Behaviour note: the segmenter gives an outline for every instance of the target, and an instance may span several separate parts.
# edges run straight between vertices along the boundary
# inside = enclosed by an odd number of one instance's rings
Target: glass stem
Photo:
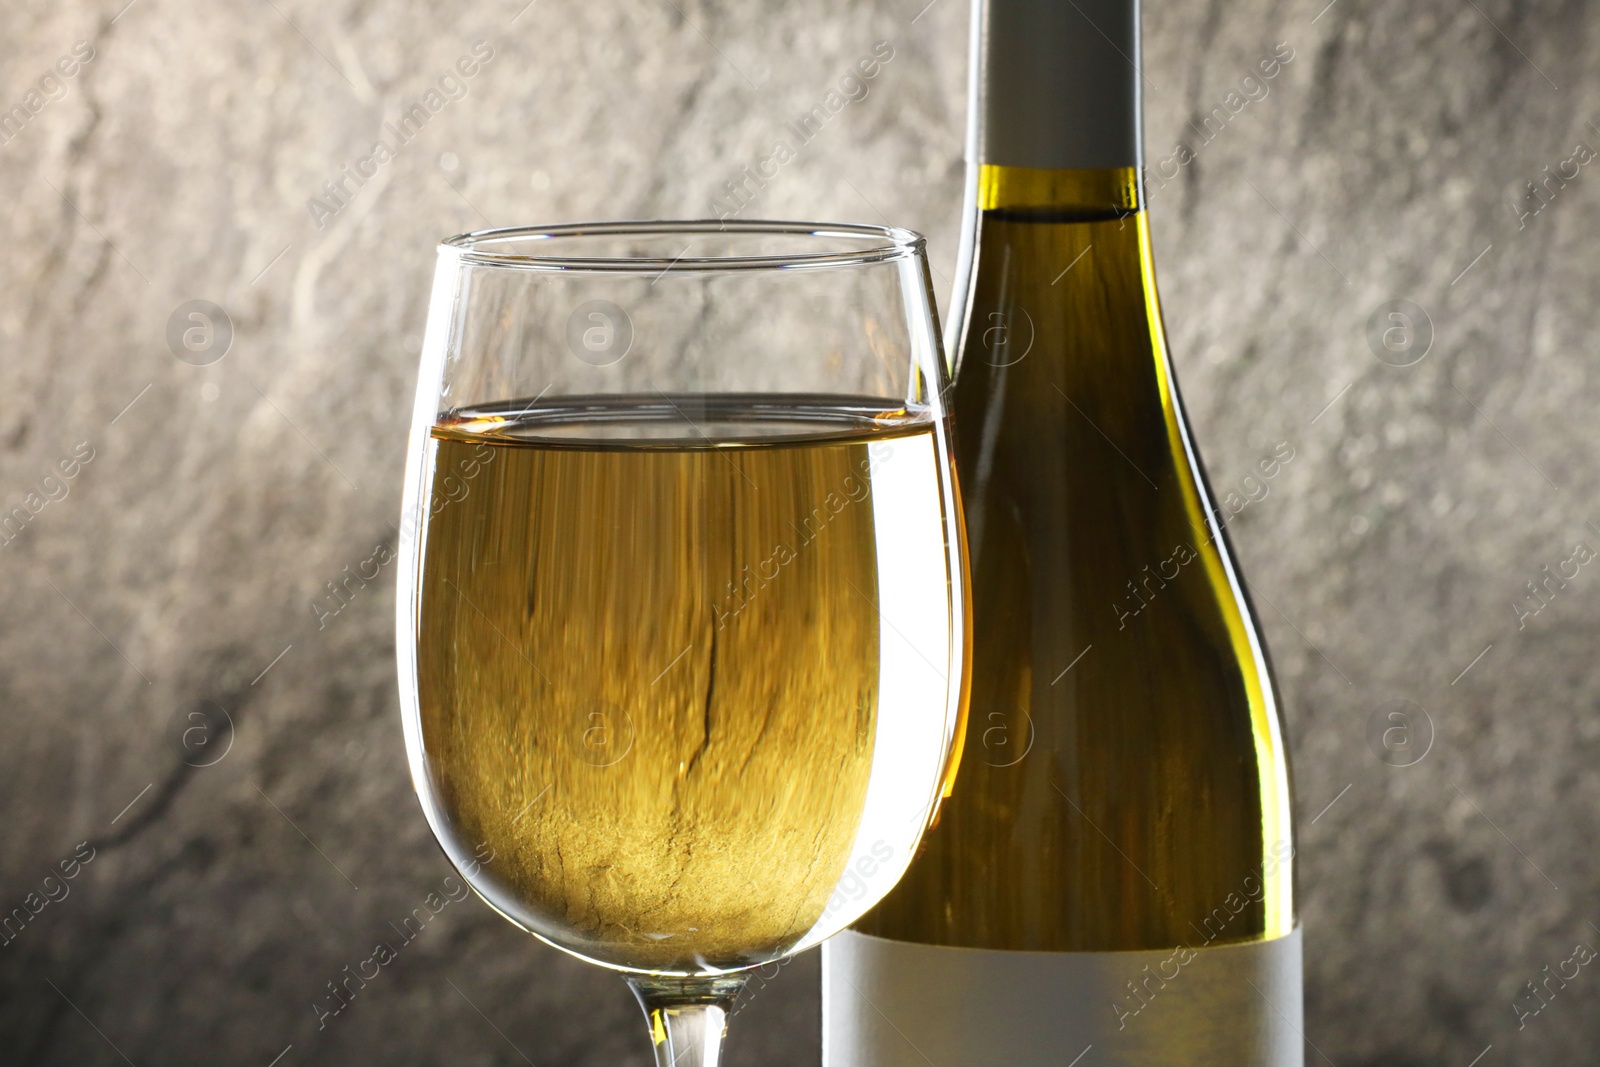
[[[646,1014],[655,1051],[657,1067],[717,1067],[732,1005],[748,979],[743,975],[726,975],[707,978],[656,976],[631,976],[626,979]]]

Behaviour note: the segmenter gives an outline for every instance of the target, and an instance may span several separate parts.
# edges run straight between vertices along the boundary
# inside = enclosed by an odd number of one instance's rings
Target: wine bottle
[[[1184,416],[1166,349],[1142,199],[1139,0],[979,0],[975,2],[968,223],[951,325],[960,338],[953,399],[957,457],[972,566],[974,648],[968,730],[955,784],[903,881],[870,913],[824,947],[824,1058],[829,1067],[1143,1064],[1302,1065],[1301,941],[1295,918],[1290,786],[1280,715],[1266,653]]]

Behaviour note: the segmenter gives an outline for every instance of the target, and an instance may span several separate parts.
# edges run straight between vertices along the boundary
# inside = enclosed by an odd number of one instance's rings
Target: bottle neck
[[[1142,164],[1139,0],[977,0],[973,119],[978,125],[976,163],[1037,170],[1138,169]]]
[[[1134,226],[1119,226],[1119,244],[1131,237],[1139,255],[1149,259],[1143,219],[1139,0],[974,0],[972,8],[967,171],[957,277],[946,322],[948,368],[956,375],[977,279],[982,216],[1071,222],[1133,216]]]

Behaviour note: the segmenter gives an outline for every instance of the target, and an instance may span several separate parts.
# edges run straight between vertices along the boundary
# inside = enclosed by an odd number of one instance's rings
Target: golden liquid
[[[944,945],[1040,951],[1135,950],[1262,939],[1290,933],[1294,922],[1288,773],[1269,671],[1244,594],[1235,589],[1170,378],[1135,172],[1034,171],[984,167],[978,274],[954,394],[956,446],[969,539],[975,644],[968,734],[954,790],[905,880],[855,928],[879,936]]]
[[[518,925],[589,959],[624,968],[693,972],[776,958],[819,923],[849,863],[874,769],[894,754],[876,751],[881,687],[897,682],[880,661],[880,569],[881,537],[907,534],[874,512],[885,478],[911,479],[924,471],[906,455],[933,456],[934,434],[927,422],[888,433],[867,428],[715,448],[680,424],[678,439],[576,440],[493,419],[433,430],[428,465],[436,503],[426,529],[415,596],[418,714],[428,782],[419,789],[447,848],[488,901]],[[943,543],[938,479],[906,487],[934,497],[933,526],[913,533]],[[909,856],[921,824],[895,845]],[[925,581],[948,584],[943,562]],[[474,871],[472,855],[493,859]]]

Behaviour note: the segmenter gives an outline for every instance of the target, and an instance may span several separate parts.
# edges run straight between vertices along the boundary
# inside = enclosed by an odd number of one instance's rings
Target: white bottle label
[[[951,948],[883,939],[846,930],[823,945],[823,1067],[1166,1067],[1303,1067],[1302,938],[1298,928],[1285,937],[1254,943],[1154,951],[1061,953]]]

